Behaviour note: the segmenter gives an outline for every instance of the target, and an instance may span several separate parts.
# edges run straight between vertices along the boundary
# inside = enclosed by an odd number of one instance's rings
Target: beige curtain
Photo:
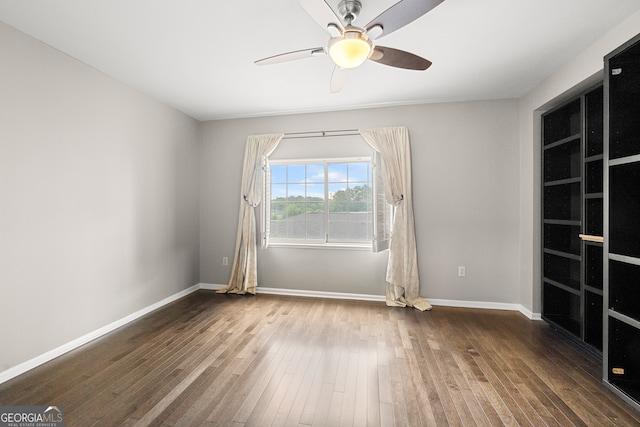
[[[386,302],[388,306],[410,306],[423,311],[430,310],[431,306],[427,300],[419,295],[419,282],[413,208],[412,203],[411,165],[409,137],[408,129],[404,127],[391,127],[359,130],[363,137],[380,155],[382,159],[382,175],[387,202],[395,206],[395,214],[389,251],[389,255],[386,276],[387,285],[386,294]]]
[[[252,135],[247,138],[242,176],[241,196],[235,254],[231,276],[227,288],[218,292],[242,294],[248,293],[255,294],[257,285],[257,250],[256,237],[257,233],[255,207],[259,205],[262,199],[264,174],[264,160],[275,150],[284,134],[270,134],[268,135]]]

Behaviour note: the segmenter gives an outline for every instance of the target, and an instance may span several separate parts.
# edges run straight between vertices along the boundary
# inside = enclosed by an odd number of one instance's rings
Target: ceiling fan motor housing
[[[342,0],[338,6],[338,12],[345,22],[349,23],[355,21],[360,12],[362,8],[362,3],[358,0]]]

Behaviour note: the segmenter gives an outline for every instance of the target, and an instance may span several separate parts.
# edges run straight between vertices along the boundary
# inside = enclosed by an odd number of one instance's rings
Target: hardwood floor
[[[601,360],[582,350],[542,322],[530,321],[516,312],[436,307],[430,312],[386,307],[383,303],[345,301],[263,295],[242,297],[198,291],[121,329],[1,385],[0,405],[63,405],[66,426],[112,425],[197,426],[209,425],[376,426],[514,425],[531,426],[640,426],[640,415],[601,385]]]

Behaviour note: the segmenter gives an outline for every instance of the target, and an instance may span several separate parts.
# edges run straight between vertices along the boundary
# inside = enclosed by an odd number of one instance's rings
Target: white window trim
[[[374,217],[373,220],[373,238],[371,246],[373,252],[380,252],[389,249],[395,215],[395,206],[387,203],[382,175],[382,157],[379,152],[374,151],[372,164],[373,168],[372,172],[373,176],[373,197],[372,208]]]
[[[380,170],[380,154],[374,151],[372,156],[337,157],[280,159],[271,161],[266,157],[263,168],[265,173],[262,209],[262,248],[327,249],[335,249],[364,250],[378,252],[388,249],[391,236],[391,227],[393,219],[393,207],[386,203]],[[323,163],[348,163],[352,162],[370,162],[372,167],[372,196],[373,234],[371,242],[345,242],[324,240],[297,242],[270,239],[271,214],[271,181],[270,168],[272,164],[279,165]],[[328,188],[325,184],[325,200],[328,200]]]

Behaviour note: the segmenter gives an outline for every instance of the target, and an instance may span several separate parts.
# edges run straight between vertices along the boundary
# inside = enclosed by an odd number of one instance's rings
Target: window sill
[[[315,244],[309,243],[294,243],[272,242],[268,245],[267,249],[274,248],[282,248],[305,249],[341,250],[372,251],[372,245],[369,243],[364,244],[342,243],[319,243]]]

